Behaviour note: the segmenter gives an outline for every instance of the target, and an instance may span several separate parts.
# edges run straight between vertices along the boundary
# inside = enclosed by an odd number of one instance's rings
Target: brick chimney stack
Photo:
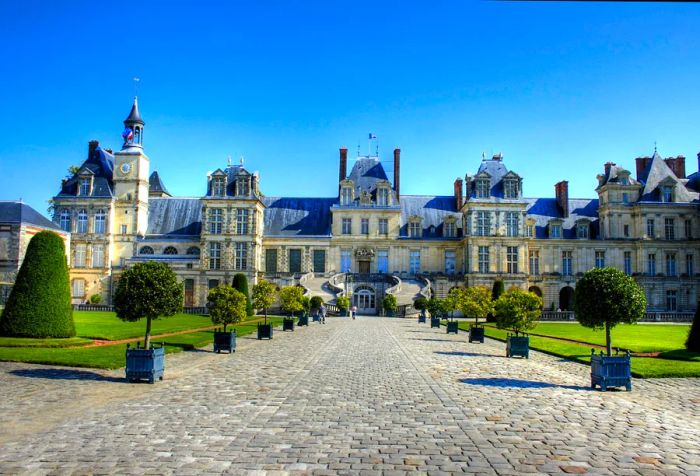
[[[677,178],[682,179],[686,178],[685,165],[685,157],[681,155],[674,158],[670,157],[663,160],[669,168],[673,171]]]
[[[637,180],[639,180],[650,161],[652,160],[651,157],[639,157],[635,159],[636,163],[636,172]]]
[[[92,156],[96,149],[99,145],[99,141],[95,140],[91,140],[90,142],[89,140],[88,158]]]
[[[616,164],[611,162],[607,162],[606,164],[605,162],[604,168],[606,177],[609,177],[611,168],[612,166],[616,166]]]
[[[347,176],[347,157],[348,149],[345,147],[341,147],[339,150],[339,155],[340,159],[339,166],[339,182],[345,180]]]
[[[568,203],[568,181],[563,180],[555,184],[555,195],[557,204],[562,213],[562,216],[565,218],[569,216]]]
[[[454,187],[455,205],[458,212],[462,208],[463,204],[463,196],[464,198],[463,189],[463,181],[461,178],[457,178],[454,183]]]
[[[400,198],[400,149],[395,147],[394,152],[394,189],[396,194],[397,200]]]

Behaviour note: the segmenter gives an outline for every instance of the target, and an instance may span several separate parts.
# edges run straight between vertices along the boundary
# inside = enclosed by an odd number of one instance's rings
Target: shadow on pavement
[[[38,368],[36,369],[19,369],[11,371],[10,373],[17,376],[31,378],[38,378],[60,380],[80,380],[101,381],[127,383],[126,379],[122,377],[107,376],[102,374],[85,370],[45,368]]]
[[[482,378],[460,379],[460,382],[471,385],[478,385],[492,387],[532,388],[538,389],[547,388],[561,388],[573,390],[583,390],[592,391],[589,387],[569,385],[562,385],[545,382],[522,380],[507,378],[494,378]]]
[[[411,338],[410,340],[432,341],[445,342],[455,342],[452,340],[448,339],[444,339],[426,338]]]
[[[439,351],[434,351],[435,354],[451,356],[478,357],[486,357],[488,358],[501,357],[496,355],[476,353],[466,352],[461,352],[457,351],[453,352]]]

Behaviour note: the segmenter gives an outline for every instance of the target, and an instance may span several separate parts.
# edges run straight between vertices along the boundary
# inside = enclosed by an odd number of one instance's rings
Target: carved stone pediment
[[[356,258],[361,259],[373,259],[375,255],[375,251],[373,249],[369,248],[360,248],[355,250],[355,254]]]

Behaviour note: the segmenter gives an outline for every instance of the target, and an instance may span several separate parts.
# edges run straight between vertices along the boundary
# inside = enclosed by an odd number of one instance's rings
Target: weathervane
[[[229,167],[232,165],[232,159],[230,153],[227,158],[227,163]]]
[[[137,96],[138,96],[138,88],[140,80],[141,79],[137,76],[132,77],[134,84],[134,95]]]

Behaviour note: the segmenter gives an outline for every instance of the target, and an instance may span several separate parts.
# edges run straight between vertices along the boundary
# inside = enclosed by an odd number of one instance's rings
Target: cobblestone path
[[[467,344],[465,334],[451,335],[412,320],[369,318],[332,318],[326,326],[318,324],[289,333],[276,333],[272,342],[240,338],[238,352],[231,356],[201,351],[167,356],[165,380],[154,385],[124,383],[122,371],[95,371],[0,362],[0,474],[143,474],[434,474],[453,473],[506,474],[540,473],[639,474],[700,474],[700,379],[635,380],[633,393],[590,391],[588,367],[532,351],[530,360],[505,359],[503,343]]]

